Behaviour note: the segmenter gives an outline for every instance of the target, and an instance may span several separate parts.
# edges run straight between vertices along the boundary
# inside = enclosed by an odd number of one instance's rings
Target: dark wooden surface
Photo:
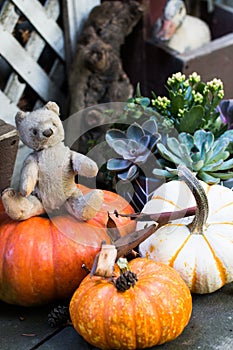
[[[4,189],[10,185],[10,183],[14,167],[16,155],[17,154],[19,138],[16,129],[11,125],[6,123],[0,119],[0,193]]]
[[[47,321],[47,317],[53,306],[50,305],[36,308],[27,308],[10,305],[0,302],[0,350],[33,350],[37,349],[42,350],[99,350],[85,342],[78,334],[71,325],[58,328],[51,328]],[[206,295],[193,295],[193,310],[191,319],[188,325],[180,336],[175,340],[160,346],[156,346],[150,349],[157,350],[232,350],[233,346],[233,282],[214,293]]]

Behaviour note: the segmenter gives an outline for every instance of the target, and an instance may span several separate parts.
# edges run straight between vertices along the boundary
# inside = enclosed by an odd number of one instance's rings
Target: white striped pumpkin
[[[164,184],[155,191],[153,197],[144,207],[142,212],[148,214],[169,211],[173,211],[190,207],[195,206],[197,200],[197,210],[195,216],[172,221],[161,227],[147,239],[139,245],[139,252],[144,257],[146,256],[156,261],[160,261],[174,267],[179,273],[193,293],[210,293],[215,291],[224,285],[233,281],[233,191],[221,185],[209,185],[197,179],[187,168],[179,166],[177,171],[182,175],[182,180],[172,181]],[[141,229],[145,226],[145,222],[138,222],[137,229]],[[192,184],[194,189],[199,188],[196,195],[190,191]],[[188,184],[185,178],[187,174],[191,179]],[[193,177],[195,180],[193,185]]]

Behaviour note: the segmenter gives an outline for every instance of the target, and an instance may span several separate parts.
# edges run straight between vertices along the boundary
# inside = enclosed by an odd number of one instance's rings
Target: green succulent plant
[[[216,136],[220,135],[228,128],[221,120],[219,111],[216,108],[224,96],[223,84],[221,80],[216,78],[209,82],[205,83],[201,81],[201,76],[194,72],[186,79],[185,75],[179,72],[174,74],[168,78],[166,86],[168,93],[168,97],[164,96],[157,96],[153,92],[153,98],[151,101],[153,108],[164,117],[172,121],[174,126],[179,133],[186,132],[192,134],[199,129],[210,131]]]
[[[226,180],[233,177],[233,158],[230,158],[230,153],[228,149],[231,142],[231,139],[227,137],[229,132],[227,131],[219,138],[215,140],[213,133],[202,130],[197,130],[193,135],[183,132],[178,135],[178,139],[171,137],[167,138],[166,146],[161,143],[157,143],[157,149],[162,158],[159,160],[160,168],[153,169],[153,174],[157,177],[164,177],[168,179],[173,179],[177,177],[177,167],[180,163],[186,165],[191,171],[195,172],[197,177],[207,183],[212,184],[218,183],[222,180]]]
[[[155,151],[157,142],[159,141],[161,136],[158,132],[157,124],[154,119],[150,119],[140,125],[136,122],[129,126],[125,132],[121,130],[117,129],[109,129],[106,133],[106,140],[108,144],[121,158],[118,157],[109,159],[107,163],[107,169],[117,173],[117,177],[122,180],[127,181],[125,180],[131,181],[136,178],[139,174],[140,170],[140,165],[146,163],[150,155]]]
[[[127,126],[135,122],[141,125],[141,124],[150,119],[154,119],[156,122],[159,131],[162,131],[163,133],[167,133],[171,132],[174,128],[173,122],[168,118],[165,117],[158,112],[152,107],[150,98],[142,96],[140,89],[140,85],[138,84],[136,89],[136,93],[134,97],[128,99],[120,111],[112,109],[105,110],[104,113],[114,120],[115,118],[119,126],[122,131],[126,130]],[[113,123],[113,127],[115,126]]]

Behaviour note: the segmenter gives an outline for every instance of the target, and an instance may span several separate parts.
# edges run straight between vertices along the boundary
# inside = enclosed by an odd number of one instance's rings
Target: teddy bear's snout
[[[47,138],[51,136],[52,136],[53,132],[54,131],[50,128],[43,131],[43,136],[47,137]]]

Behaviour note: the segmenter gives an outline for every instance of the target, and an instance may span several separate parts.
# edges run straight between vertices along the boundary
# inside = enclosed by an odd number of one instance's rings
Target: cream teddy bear
[[[20,177],[19,192],[11,188],[4,190],[2,194],[2,201],[6,212],[13,220],[24,220],[33,216],[58,210],[63,206],[71,214],[80,220],[87,220],[93,218],[100,209],[103,202],[103,191],[95,189],[84,196],[75,183],[75,175],[79,175],[87,177],[93,177],[97,175],[98,169],[96,163],[85,155],[73,151],[68,147],[64,145],[64,131],[62,123],[59,117],[59,106],[54,102],[48,102],[44,107],[31,112],[18,112],[15,118],[19,136],[23,143],[34,150],[24,161]]]

